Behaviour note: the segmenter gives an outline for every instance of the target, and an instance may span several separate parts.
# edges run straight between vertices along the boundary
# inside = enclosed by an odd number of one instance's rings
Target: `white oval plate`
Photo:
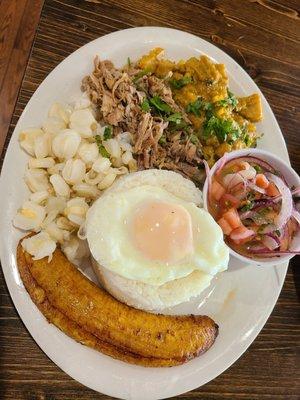
[[[215,378],[237,360],[252,342],[263,327],[277,300],[286,274],[287,264],[263,269],[254,266],[240,265],[231,261],[229,270],[218,277],[210,288],[198,298],[193,301],[173,308],[169,313],[183,313],[206,314],[212,317],[220,326],[220,332],[215,344],[208,352],[182,366],[170,368],[146,368],[130,365],[113,359],[79,344],[48,323],[32,302],[23,286],[18,274],[15,255],[16,246],[21,234],[10,225],[13,216],[27,194],[23,179],[24,169],[27,157],[20,149],[18,143],[18,133],[22,128],[40,125],[45,118],[49,106],[55,101],[69,101],[80,94],[80,83],[82,78],[92,70],[94,55],[99,54],[102,59],[110,59],[118,66],[124,65],[128,57],[135,59],[155,46],[166,48],[166,57],[176,59],[206,54],[216,61],[226,65],[230,79],[230,88],[236,94],[243,95],[259,92],[262,98],[264,113],[263,123],[258,124],[258,130],[265,133],[263,139],[259,142],[259,146],[270,151],[289,163],[287,150],[279,127],[269,105],[255,83],[237,63],[222,51],[211,44],[195,36],[180,31],[163,28],[150,27],[130,29],[113,33],[92,41],[69,56],[51,72],[36,91],[27,105],[13,133],[3,166],[0,184],[0,251],[3,270],[10,293],[19,314],[32,336],[44,352],[64,371],[78,381],[90,388],[108,395],[123,399],[134,399],[155,400],[177,395],[200,386]]]

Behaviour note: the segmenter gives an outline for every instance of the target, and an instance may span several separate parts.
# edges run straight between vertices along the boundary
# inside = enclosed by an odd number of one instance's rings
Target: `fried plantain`
[[[134,364],[153,367],[173,366],[185,362],[206,351],[214,342],[218,332],[218,327],[213,320],[206,316],[172,316],[156,315],[132,308],[118,301],[83,275],[77,268],[70,263],[59,249],[54,252],[52,260],[48,263],[47,258],[34,261],[30,255],[24,251],[20,243],[17,250],[17,261],[21,277],[26,288],[33,301],[48,320],[74,339],[84,344],[115,358]]]

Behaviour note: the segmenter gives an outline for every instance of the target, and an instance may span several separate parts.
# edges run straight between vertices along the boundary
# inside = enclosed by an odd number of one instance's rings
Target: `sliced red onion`
[[[206,160],[203,160],[203,163],[205,168],[206,176],[208,177],[210,174],[210,168]]]
[[[240,157],[233,159],[228,162],[228,166],[231,162],[242,161],[247,162],[251,163],[251,162],[256,164],[260,166],[266,170],[273,173],[274,171],[274,169],[269,163],[254,156],[250,156],[250,155],[248,156]]]
[[[247,210],[249,211],[246,211],[242,213],[239,215],[241,220],[250,219],[256,214],[256,211],[251,210]]]
[[[281,242],[279,237],[275,234],[271,233],[270,233],[266,235],[270,237],[274,240],[275,240],[278,245],[279,246]]]
[[[220,164],[217,168],[215,172],[216,175],[222,170],[225,165],[227,161],[228,155],[228,153],[224,153],[224,155],[219,159],[218,163]]]
[[[293,208],[293,202],[291,193],[288,187],[281,178],[275,175],[270,173],[265,173],[266,177],[275,184],[279,191],[282,197],[281,209],[279,213],[274,220],[274,226],[273,224],[265,228],[262,233],[269,233],[284,226],[290,218],[292,214]]]
[[[273,236],[269,235],[265,235],[262,240],[262,243],[270,250],[274,250],[279,247],[279,243],[275,239]]]
[[[293,209],[292,214],[292,215],[294,218],[298,223],[300,226],[300,213],[295,209]]]
[[[249,182],[248,186],[253,190],[254,190],[262,194],[265,194],[266,193],[265,189],[259,187],[252,182]]]
[[[278,203],[280,200],[281,202],[282,196],[280,195],[277,196],[272,198],[272,199],[274,203]]]
[[[205,169],[206,177],[208,182],[207,183],[207,198],[210,199],[211,183],[210,167],[209,166],[206,160],[203,160],[203,162]]]
[[[239,229],[238,227],[237,229],[233,231],[230,235],[230,238],[235,241],[240,240],[248,239],[250,237],[255,235],[255,232],[252,230],[247,228],[241,232],[237,232],[235,231]]]
[[[247,184],[245,180],[236,185],[231,188],[231,192],[237,199],[242,200],[246,197],[247,191]],[[236,190],[239,189],[241,190]]]
[[[284,251],[279,251],[266,250],[262,251],[252,251],[252,254],[258,254],[266,256],[266,257],[271,256],[271,257],[274,256],[287,255],[291,254],[296,255],[300,255],[300,251],[290,251],[292,250]]]
[[[258,253],[264,251],[262,252],[267,251],[268,251],[268,248],[264,246],[260,245],[254,245],[250,247],[249,250],[250,252],[254,252]]]
[[[255,202],[253,206],[253,210],[257,210],[263,207],[266,207],[274,205],[274,201],[270,199],[258,199],[260,200],[255,200]]]
[[[248,180],[254,179],[256,175],[256,171],[253,167],[249,166],[251,167],[248,169],[239,171],[239,174],[244,178]]]
[[[300,197],[300,187],[296,188],[295,189],[291,191],[292,196],[296,196],[299,195]]]
[[[229,191],[234,187],[239,184],[244,182],[245,179],[238,173],[234,173],[234,174],[226,174],[222,181],[225,186]]]

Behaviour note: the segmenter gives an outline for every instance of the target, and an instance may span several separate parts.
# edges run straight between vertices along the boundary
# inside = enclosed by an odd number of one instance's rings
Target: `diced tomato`
[[[251,239],[255,233],[255,232],[247,228],[243,225],[241,225],[241,226],[235,229],[231,232],[230,237],[234,242],[238,242],[241,243],[241,241],[246,242],[244,241],[251,240]]]
[[[273,182],[272,182],[271,181],[266,189],[266,194],[271,197],[275,197],[279,195],[280,193],[276,186]]]
[[[238,214],[237,210],[233,208],[232,208],[223,214],[223,218],[229,223],[233,230],[234,229],[238,228],[242,224]]]
[[[238,207],[240,202],[239,199],[238,199],[232,195],[228,193],[225,193],[222,197],[220,203],[221,201],[221,207],[225,209],[232,207],[236,208]]]
[[[224,218],[221,218],[217,221],[222,230],[225,235],[230,235],[231,231],[232,231],[232,227],[231,226]]]
[[[226,192],[224,187],[217,181],[216,180],[212,183],[211,190],[211,194],[215,200],[219,201],[225,192]]]
[[[269,182],[267,178],[266,179],[265,175],[261,174],[257,174],[256,177],[255,182],[257,186],[263,189],[265,189],[269,186]]]

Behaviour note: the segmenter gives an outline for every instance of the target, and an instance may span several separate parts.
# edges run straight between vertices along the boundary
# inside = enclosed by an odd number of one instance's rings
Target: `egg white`
[[[125,190],[116,192],[109,192],[97,200],[88,212],[86,223],[86,234],[90,250],[96,262],[113,272],[125,278],[153,285],[161,285],[172,280],[182,278],[197,270],[213,275],[227,268],[229,257],[229,251],[223,240],[222,230],[207,211],[197,207],[194,203],[182,200],[161,187],[146,185],[142,185]],[[162,201],[183,206],[191,216],[193,233],[194,251],[181,261],[167,265],[166,263],[147,259],[135,246],[130,237],[129,228],[130,218],[138,206],[151,200]]]

